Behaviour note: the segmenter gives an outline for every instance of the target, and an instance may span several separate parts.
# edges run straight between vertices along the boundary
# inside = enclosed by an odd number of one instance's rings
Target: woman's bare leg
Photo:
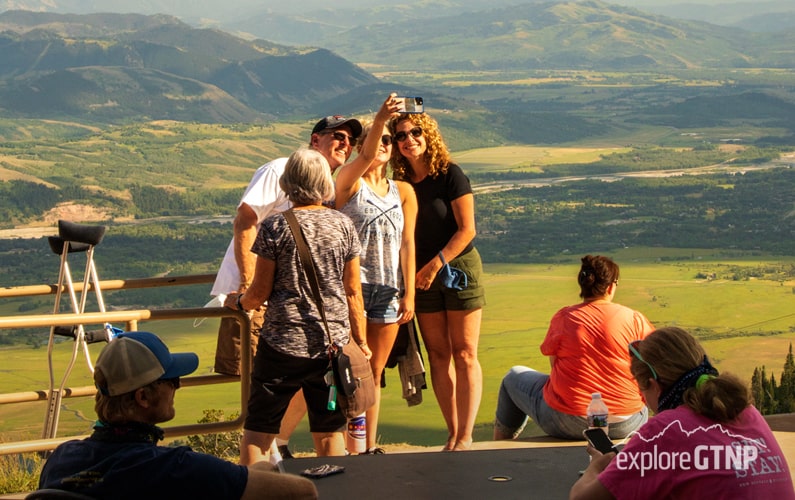
[[[240,445],[240,465],[251,465],[258,462],[267,460],[270,447],[276,435],[274,434],[258,432],[244,429]]]
[[[447,314],[446,310],[432,313],[418,313],[417,317],[423,342],[428,354],[432,384],[435,396],[448,429],[448,440],[444,448],[446,450],[452,450],[455,444],[458,433],[458,419],[456,409],[456,375],[452,363],[452,345],[448,335]]]
[[[345,456],[345,441],[342,432],[313,432],[312,436],[317,456]]]
[[[447,311],[447,324],[452,346],[452,356],[455,369],[455,393],[456,411],[458,426],[453,450],[465,450],[471,448],[473,430],[482,395],[483,386],[482,375],[482,370],[478,360],[478,346],[482,314],[482,309],[478,308],[474,310],[460,311]]]
[[[372,354],[370,362],[373,373],[376,391],[375,403],[366,413],[366,445],[368,450],[376,446],[381,394],[381,383],[382,373],[398,334],[399,327],[397,323],[384,324],[380,323],[367,323],[367,342]]]

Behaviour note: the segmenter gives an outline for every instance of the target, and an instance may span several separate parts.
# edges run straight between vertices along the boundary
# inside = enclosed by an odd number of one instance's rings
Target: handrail
[[[170,276],[151,278],[140,278],[125,280],[101,280],[99,284],[102,291],[114,290],[147,288],[165,286],[181,286],[199,284],[212,283],[215,278],[216,274],[203,274],[201,275]],[[58,292],[58,284],[49,285],[30,285],[0,288],[0,298],[18,297],[53,294]],[[73,286],[76,293],[83,292],[83,282],[76,282]],[[95,290],[93,283],[89,283],[89,291]],[[61,287],[62,292],[66,292],[66,285]]]
[[[137,310],[14,316],[0,317],[0,329],[34,327],[71,326],[77,324],[100,324],[118,322],[134,325],[143,320],[172,320],[203,317],[232,317],[238,320],[241,331],[241,345],[250,345],[250,317],[244,312],[221,307],[203,308],[152,309]],[[241,381],[241,377],[217,374],[181,378],[181,385],[185,387],[234,382],[240,382],[240,409],[238,418],[230,421],[163,427],[166,437],[234,431],[241,428],[246,415],[250,385],[248,379]],[[100,289],[112,290],[209,283],[215,278],[215,274],[123,280],[99,281]],[[83,438],[87,436],[69,436],[52,438],[0,443],[0,455],[52,450],[65,441]],[[11,287],[0,289],[0,297],[17,297],[58,293],[58,285],[35,285],[33,286]],[[0,404],[8,404],[44,400],[48,400],[49,390],[0,394]],[[92,396],[97,392],[94,387],[65,388],[64,397],[81,397]],[[241,373],[249,373],[252,364],[250,349],[241,349]],[[81,286],[75,282],[75,288],[79,290]]]

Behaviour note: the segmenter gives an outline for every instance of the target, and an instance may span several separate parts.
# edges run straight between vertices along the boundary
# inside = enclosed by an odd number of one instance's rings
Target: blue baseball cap
[[[149,332],[137,331],[118,334],[100,353],[95,366],[95,382],[102,393],[111,396],[124,394],[145,386],[157,380],[181,377],[194,372],[198,366],[198,356],[194,353],[171,353],[159,337]],[[102,376],[97,378],[97,372]]]

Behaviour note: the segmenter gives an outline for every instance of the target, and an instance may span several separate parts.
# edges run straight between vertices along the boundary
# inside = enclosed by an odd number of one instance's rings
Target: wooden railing
[[[233,317],[237,319],[241,330],[241,345],[250,345],[250,319],[244,312],[223,308],[203,308],[149,309],[137,310],[81,313],[8,316],[0,317],[0,329],[103,324],[107,323],[126,324],[126,331],[135,331],[139,321],[216,317]],[[245,418],[249,389],[248,376],[242,384],[240,377],[216,374],[181,378],[181,386],[188,387],[225,383],[238,383],[240,387],[240,403],[239,418],[230,421],[163,427],[167,437],[224,432],[240,429]],[[188,276],[100,281],[98,286],[102,291],[211,283],[216,278],[214,274]],[[52,450],[64,441],[83,438],[87,436],[71,436],[0,443],[0,455]],[[0,298],[7,298],[54,294],[58,292],[58,285],[31,285],[33,286],[8,287],[0,289]],[[9,404],[49,400],[50,390],[45,388],[21,392],[0,394],[0,404]],[[65,388],[62,398],[92,397],[97,393],[94,386]],[[241,373],[250,373],[251,354],[249,349],[241,349]],[[82,292],[82,283],[74,283],[75,292]]]

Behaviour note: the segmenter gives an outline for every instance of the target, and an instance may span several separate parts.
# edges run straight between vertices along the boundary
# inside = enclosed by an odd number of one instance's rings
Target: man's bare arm
[[[314,484],[309,480],[297,475],[272,472],[273,468],[269,462],[260,462],[248,467],[249,471],[248,480],[241,500],[291,499],[302,500],[318,499],[318,493]]]
[[[257,215],[251,207],[245,203],[241,203],[238,208],[233,227],[234,237],[234,252],[235,258],[240,274],[240,281],[238,292],[244,292],[252,282],[255,270],[256,262],[256,255],[250,251],[257,236]]]

